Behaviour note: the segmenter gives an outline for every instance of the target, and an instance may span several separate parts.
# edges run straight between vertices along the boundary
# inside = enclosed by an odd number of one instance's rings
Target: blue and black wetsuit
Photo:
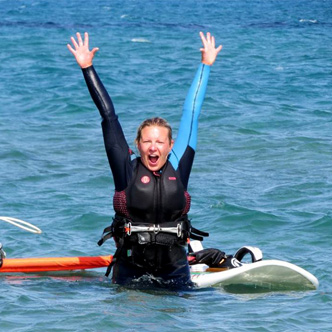
[[[132,160],[132,152],[128,145],[114,109],[112,101],[96,72],[93,66],[82,70],[90,93],[102,117],[102,127],[105,147],[115,184],[115,194],[113,200],[113,204],[116,215],[115,220],[129,220],[138,225],[142,224],[169,225],[179,220],[187,220],[187,216],[190,206],[190,196],[187,192],[189,178],[194,158],[197,140],[198,119],[205,94],[210,70],[210,66],[201,64],[198,69],[185,101],[179,130],[176,141],[166,163],[160,171],[152,172],[142,164],[139,157]],[[143,232],[123,238],[120,233],[115,231],[114,236],[117,246],[121,248],[113,269],[113,282],[125,284],[144,275],[149,275],[178,284],[185,284],[190,282],[190,274],[186,254],[186,239],[180,241],[176,235]]]

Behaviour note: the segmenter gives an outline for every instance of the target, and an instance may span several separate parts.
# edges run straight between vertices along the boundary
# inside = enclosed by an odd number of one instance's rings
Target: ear
[[[174,140],[172,139],[170,143],[170,150],[172,150],[174,145]]]
[[[137,149],[141,154],[141,147],[139,142],[135,142],[136,144]]]

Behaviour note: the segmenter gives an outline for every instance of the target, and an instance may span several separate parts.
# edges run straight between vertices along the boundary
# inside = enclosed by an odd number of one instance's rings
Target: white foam
[[[300,19],[299,22],[304,23],[302,22],[316,23],[317,23],[317,20],[304,19]]]
[[[145,43],[149,43],[151,42],[147,39],[143,38],[135,38],[131,39],[132,42]]]

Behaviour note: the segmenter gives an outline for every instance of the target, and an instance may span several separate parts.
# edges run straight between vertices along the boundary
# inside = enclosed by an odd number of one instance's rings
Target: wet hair
[[[140,125],[137,130],[137,135],[135,141],[136,144],[138,144],[140,140],[142,135],[142,131],[145,127],[156,126],[163,127],[168,129],[168,136],[170,144],[171,144],[172,138],[172,129],[170,125],[165,119],[159,117],[155,117],[153,118],[147,119],[143,121]]]

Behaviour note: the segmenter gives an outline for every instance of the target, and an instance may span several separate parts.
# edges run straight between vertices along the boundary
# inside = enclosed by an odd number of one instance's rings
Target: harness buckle
[[[168,227],[169,226],[163,227],[162,226],[164,225],[156,224],[155,224],[147,226],[140,226],[134,225],[130,222],[125,223],[124,226],[124,231],[127,236],[129,236],[133,233],[148,232],[152,232],[156,235],[160,233],[171,233],[176,234],[178,238],[182,238],[185,236],[184,233],[186,230],[186,226],[185,226],[183,221],[178,223],[177,222],[176,226]]]
[[[126,223],[124,226],[125,232],[129,237],[131,234],[132,230],[132,226],[131,222]]]
[[[154,228],[153,229],[154,234],[158,234],[161,230],[161,228],[159,224],[158,224],[156,229],[156,225],[153,225]]]
[[[182,237],[182,225],[183,224],[179,223],[177,225],[177,237]]]

